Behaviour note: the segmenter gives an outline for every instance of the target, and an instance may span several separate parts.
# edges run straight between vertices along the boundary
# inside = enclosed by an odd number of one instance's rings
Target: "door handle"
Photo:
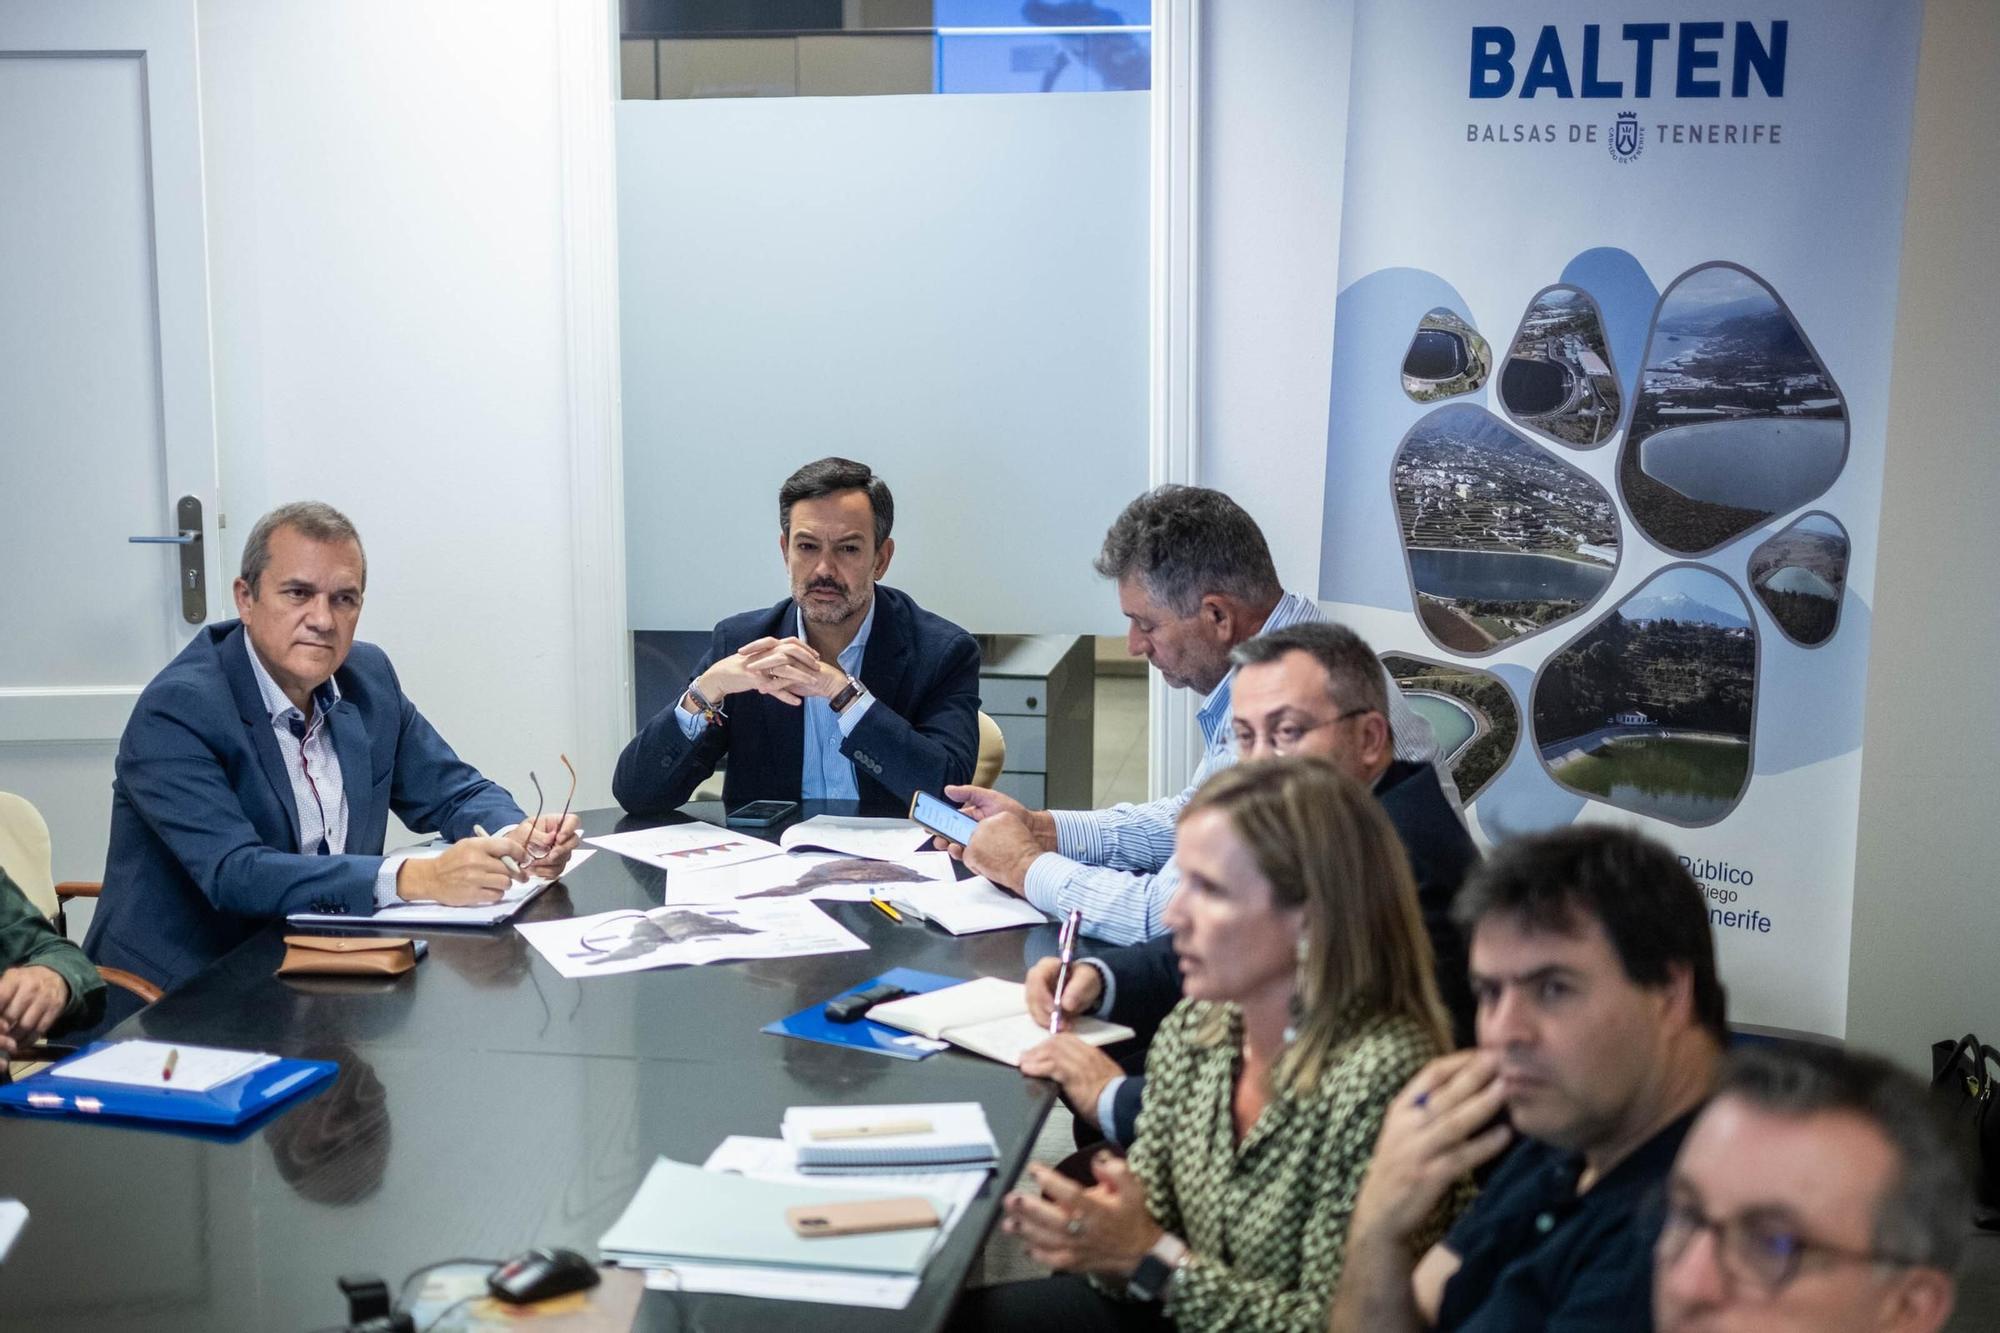
[[[178,533],[170,536],[129,536],[127,542],[138,544],[164,544],[178,546],[180,551],[177,581],[183,621],[192,625],[201,625],[206,621],[205,564],[201,501],[196,496],[184,495],[178,500],[176,515]]]

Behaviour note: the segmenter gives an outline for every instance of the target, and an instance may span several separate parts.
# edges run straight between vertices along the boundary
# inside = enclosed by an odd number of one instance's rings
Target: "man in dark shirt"
[[[50,1031],[95,1024],[104,1006],[105,983],[79,947],[61,936],[4,871],[0,871],[0,1082],[8,1062]]]
[[[1371,647],[1348,627],[1324,622],[1304,622],[1244,641],[1229,656],[1235,670],[1230,723],[1238,756],[1244,760],[1291,755],[1330,757],[1347,775],[1371,788],[1395,828],[1411,863],[1438,981],[1459,1045],[1471,1042],[1473,1010],[1460,931],[1450,916],[1457,892],[1479,853],[1430,764],[1396,760],[1385,675]],[[1057,1078],[1077,1115],[1115,1143],[1128,1144],[1135,1133],[1145,1083],[1138,1064],[1153,1031],[1181,999],[1181,974],[1169,934],[1139,944],[1104,951],[1070,972],[1062,1006],[1069,1017],[1093,1013],[1136,1028],[1140,1038],[1127,1061],[1128,1079],[1109,1055],[1070,1036],[1057,1036],[1023,1057],[1023,1072]],[[1044,959],[1027,974],[1030,1012],[1046,1025],[1059,959]]]
[[[1480,1048],[1434,1061],[1392,1101],[1354,1212],[1331,1327],[1337,1333],[1438,1329],[1630,1333],[1648,1328],[1654,1226],[1643,1206],[1664,1181],[1687,1129],[1714,1086],[1727,1026],[1707,914],[1699,888],[1667,848],[1623,829],[1586,825],[1518,840],[1500,849],[1466,882],[1456,912],[1468,936]],[[1418,1258],[1408,1240],[1465,1173],[1491,1160],[1518,1135],[1522,1141],[1445,1239]]]

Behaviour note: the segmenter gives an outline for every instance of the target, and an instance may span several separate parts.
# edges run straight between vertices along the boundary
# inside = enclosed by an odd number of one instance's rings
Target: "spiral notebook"
[[[997,1147],[980,1103],[857,1105],[788,1108],[781,1126],[782,1139],[793,1149],[799,1171],[813,1174],[845,1170],[986,1169],[996,1165]]]

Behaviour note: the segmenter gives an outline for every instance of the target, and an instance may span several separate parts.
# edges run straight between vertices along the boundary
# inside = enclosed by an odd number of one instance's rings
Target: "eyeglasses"
[[[543,791],[537,775],[531,771],[529,777],[537,793],[538,802],[535,814],[526,827],[526,844],[527,858],[523,864],[533,864],[552,853],[560,839],[556,837],[538,848],[533,839],[540,826],[540,822],[545,806]],[[570,778],[569,792],[555,827],[559,830],[569,814],[577,783],[577,777],[574,767],[565,755],[559,755],[560,762],[568,770]]]
[[[1377,710],[1366,706],[1346,710],[1331,718],[1310,722],[1286,718],[1270,728],[1264,735],[1265,742],[1274,754],[1283,755],[1290,753],[1309,735],[1325,727]],[[1233,727],[1233,740],[1239,752],[1248,753],[1254,746],[1259,734],[1247,724],[1238,724]]]
[[[1678,1194],[1652,1204],[1659,1222],[1655,1259],[1661,1270],[1679,1261],[1698,1232],[1712,1232],[1716,1239],[1718,1265],[1727,1278],[1744,1282],[1761,1298],[1774,1297],[1798,1275],[1807,1256],[1817,1256],[1823,1263],[1860,1263],[1910,1267],[1914,1261],[1881,1252],[1852,1250],[1803,1237],[1788,1220],[1756,1209],[1728,1219],[1710,1218],[1692,1198]]]

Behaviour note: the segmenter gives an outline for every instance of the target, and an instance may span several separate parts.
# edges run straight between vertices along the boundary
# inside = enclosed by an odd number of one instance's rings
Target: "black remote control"
[[[892,983],[883,982],[860,991],[838,996],[826,1003],[823,1010],[824,1016],[830,1021],[838,1023],[850,1023],[861,1019],[875,1005],[904,997],[911,992]]]

